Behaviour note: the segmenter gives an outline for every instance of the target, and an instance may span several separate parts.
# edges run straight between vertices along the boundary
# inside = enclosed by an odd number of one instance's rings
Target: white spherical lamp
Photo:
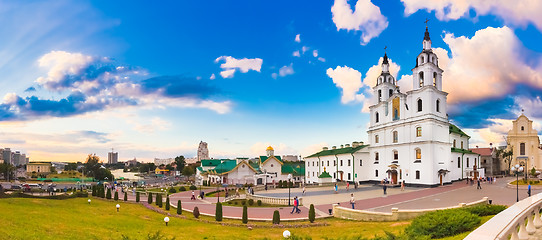
[[[119,212],[120,206],[120,204],[117,204],[116,206],[117,212]]]
[[[283,233],[283,237],[285,238],[289,238],[291,235],[290,231],[289,230],[285,230]]]
[[[167,227],[168,225],[168,223],[170,219],[168,218],[170,217],[166,217],[165,216],[164,221],[166,225]]]
[[[91,199],[88,199],[88,204],[92,203],[91,202]]]

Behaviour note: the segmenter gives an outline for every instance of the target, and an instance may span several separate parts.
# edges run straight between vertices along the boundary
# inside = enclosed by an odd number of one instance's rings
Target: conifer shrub
[[[248,202],[248,203],[251,207],[254,203],[254,200],[253,199],[249,199]]]
[[[313,204],[311,204],[309,209],[309,213],[308,218],[311,223],[313,223],[315,220],[315,209]]]
[[[178,200],[177,205],[177,213],[178,215],[182,215],[182,209],[181,200]]]
[[[278,224],[276,225],[280,224],[280,214],[278,210],[275,210],[273,214],[273,221],[272,219],[273,224]]]
[[[222,203],[218,202],[216,205],[215,218],[215,220],[219,222],[222,221],[223,216],[222,211]]]
[[[170,209],[170,201],[169,196],[167,196],[166,201],[165,210],[169,211]]]
[[[195,218],[199,218],[200,214],[199,209],[197,206],[195,206],[193,211],[193,215]]]
[[[455,235],[472,230],[479,225],[481,218],[478,216],[462,209],[450,209],[446,210],[439,210],[427,213],[416,218],[412,222],[405,230],[406,235],[410,238],[416,238],[422,236],[428,237],[432,239],[437,238],[442,238]]]
[[[197,187],[193,185],[191,185],[189,189],[192,190],[197,190]]]
[[[115,201],[118,201],[119,200],[118,191],[115,191],[114,198]]]
[[[107,190],[106,199],[111,199],[111,189],[109,189]]]
[[[183,186],[182,185],[179,189],[180,192],[182,192],[186,191],[186,188]]]
[[[152,204],[153,200],[152,199],[152,193],[148,192],[147,195],[148,193],[148,204]]]
[[[136,192],[136,202],[139,203],[140,201],[140,192]]]
[[[247,208],[248,210],[247,206],[243,206],[243,210],[242,221],[243,224],[247,224],[248,222],[248,215]]]
[[[125,192],[124,195],[124,200],[125,202],[128,201],[127,192]]]

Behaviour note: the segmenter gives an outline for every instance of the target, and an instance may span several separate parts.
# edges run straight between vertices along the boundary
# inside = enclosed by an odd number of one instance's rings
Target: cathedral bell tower
[[[377,85],[373,88],[374,92],[375,99],[374,103],[377,104],[383,101],[387,101],[393,94],[396,89],[396,81],[394,77],[390,74],[389,69],[389,63],[388,58],[386,53],[384,54],[382,65],[382,70],[381,74],[377,79]]]
[[[431,46],[431,42],[427,25],[426,30],[424,35],[423,44],[423,48],[422,52],[418,55],[416,61],[416,65],[414,69],[412,69],[413,73],[413,89],[415,90],[423,88],[427,86],[432,86],[436,88],[440,91],[442,91],[442,74],[443,70],[439,68],[438,63],[438,59],[437,55],[433,52]]]

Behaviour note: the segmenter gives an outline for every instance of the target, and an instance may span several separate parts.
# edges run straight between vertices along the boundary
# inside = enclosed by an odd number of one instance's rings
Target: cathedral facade
[[[329,166],[329,161],[320,159],[335,158],[335,165],[326,168],[330,176],[335,176],[333,181],[374,182],[379,182],[383,179],[387,179],[392,183],[404,182],[410,185],[440,185],[449,183],[469,177],[482,177],[485,170],[479,168],[479,155],[469,151],[469,136],[449,122],[447,111],[447,93],[442,90],[442,78],[443,70],[439,68],[437,55],[432,51],[429,33],[426,27],[422,50],[416,58],[416,64],[412,71],[413,75],[412,82],[413,90],[404,93],[400,91],[395,78],[390,74],[387,54],[383,55],[382,72],[373,88],[373,97],[370,109],[370,124],[367,132],[369,141],[368,145],[359,144],[356,148],[352,147],[338,151],[326,149],[305,158],[307,174],[306,178],[309,183],[318,181],[318,176],[322,175],[324,168],[318,166]],[[356,165],[339,171],[341,162],[351,162]],[[344,176],[353,176],[345,179]]]

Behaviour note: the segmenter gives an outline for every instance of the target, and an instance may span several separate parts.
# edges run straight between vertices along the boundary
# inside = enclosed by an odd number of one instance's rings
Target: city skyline
[[[188,158],[196,156],[200,140],[209,143],[209,157],[220,158],[264,156],[266,147],[272,145],[278,155],[310,155],[325,146],[338,146],[356,141],[367,142],[368,108],[384,52],[389,56],[391,73],[396,78],[402,92],[410,90],[415,58],[421,49],[426,24],[431,35],[433,51],[438,55],[443,72],[443,91],[448,92],[449,120],[471,136],[471,148],[502,144],[513,122],[522,112],[534,121],[534,128],[542,133],[542,115],[534,109],[541,109],[542,75],[542,17],[534,10],[542,8],[542,3],[532,1],[524,6],[511,3],[470,3],[465,6],[455,2],[433,3],[418,0],[376,1],[363,0],[355,1],[336,0],[323,3],[277,1],[272,4],[243,1],[232,4],[220,3],[165,2],[159,5],[122,1],[107,3],[85,1],[69,2],[0,2],[0,21],[5,23],[0,30],[0,83],[2,100],[0,104],[0,147],[16,149],[27,154],[31,161],[84,161],[88,154],[95,153],[104,161],[111,147],[118,151],[120,161],[136,158],[149,163],[154,159],[183,155]]]

